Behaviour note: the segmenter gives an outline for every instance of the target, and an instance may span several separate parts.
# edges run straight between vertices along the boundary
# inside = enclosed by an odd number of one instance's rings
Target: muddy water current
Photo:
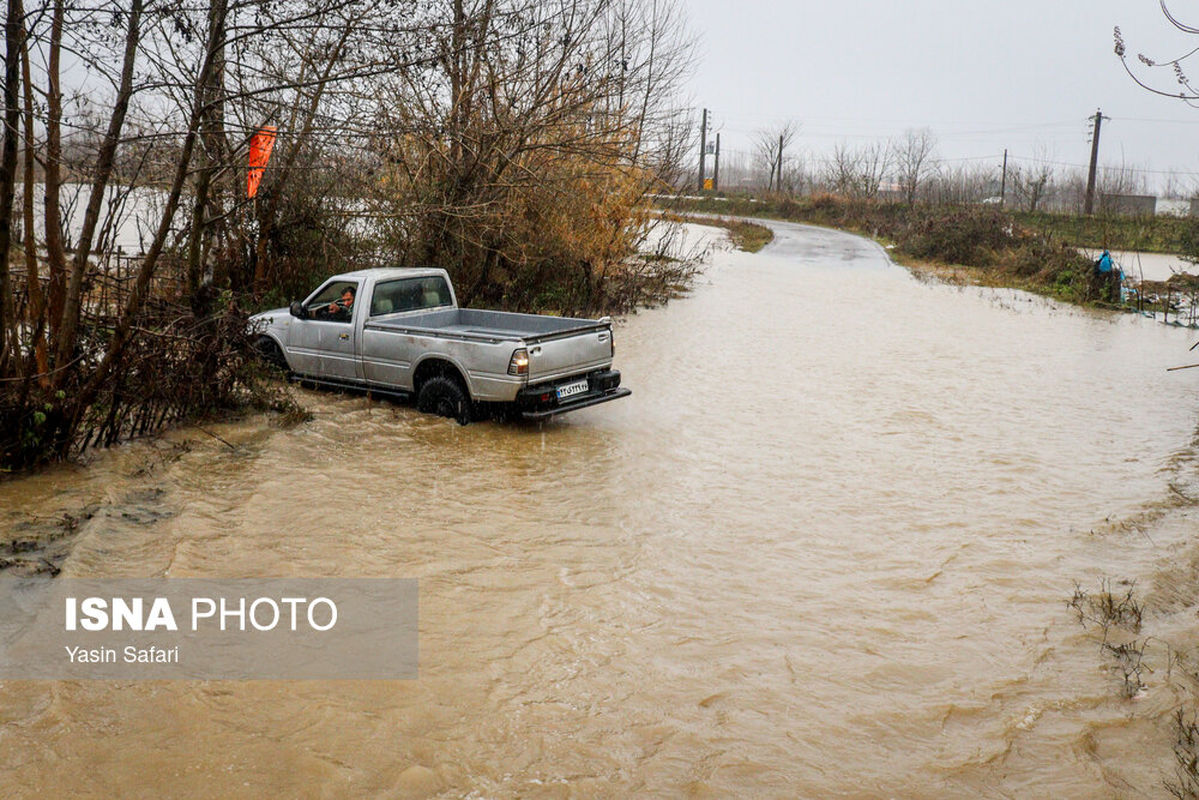
[[[0,486],[0,526],[99,504],[79,529],[62,571],[75,576],[349,576],[418,578],[420,598],[420,679],[376,682],[9,682],[0,684],[0,795],[7,797],[1090,797],[1164,796],[1173,771],[1171,711],[1192,697],[1186,653],[1198,646],[1193,454],[1199,374],[1164,370],[1187,359],[1188,333],[1141,318],[1073,309],[1021,293],[923,283],[891,263],[874,243],[839,233],[778,224],[775,243],[753,256],[718,247],[691,296],[629,317],[617,327],[617,364],[634,396],[537,426],[487,423],[464,426],[363,397],[296,390],[316,418],[290,430],[256,419],[210,427],[226,444],[193,428]],[[1145,666],[1132,689],[1120,666],[1067,605],[1077,584],[1098,591],[1100,579],[1133,580],[1144,608]]]

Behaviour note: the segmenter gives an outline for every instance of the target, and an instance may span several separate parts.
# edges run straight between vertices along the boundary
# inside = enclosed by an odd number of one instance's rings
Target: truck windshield
[[[399,312],[428,309],[452,305],[450,290],[444,278],[440,276],[418,278],[406,278],[381,282],[376,285],[371,299],[370,312],[371,316],[376,316]]]

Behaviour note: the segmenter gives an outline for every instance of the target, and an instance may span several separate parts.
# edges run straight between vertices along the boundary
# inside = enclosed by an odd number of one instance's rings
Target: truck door
[[[305,317],[293,320],[289,328],[288,345],[297,372],[311,376],[343,381],[361,381],[361,370],[356,351],[356,326],[353,321],[364,312],[358,299],[361,282],[341,279],[329,281],[304,302]]]
[[[428,276],[379,281],[374,284],[368,310],[371,319],[382,319],[401,324],[412,316],[441,309],[452,309],[454,301],[449,285],[443,276]],[[426,348],[415,343],[415,337],[377,326],[363,331],[359,349],[364,378],[370,383],[412,389],[412,363]]]

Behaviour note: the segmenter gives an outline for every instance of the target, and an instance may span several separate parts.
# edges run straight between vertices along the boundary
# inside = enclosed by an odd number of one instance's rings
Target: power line
[[[1100,169],[1118,169],[1129,172],[1163,175],[1176,175],[1199,176],[1199,171],[1171,170],[1161,170],[1122,165],[1118,167],[1109,164],[1105,165],[1101,164]],[[1013,156],[1012,158],[1022,161],[1028,161],[1050,165],[1082,169],[1087,169],[1088,165],[1084,164],[1072,163],[1034,157],[1023,157]]]
[[[1106,117],[1107,119],[1125,122],[1142,122],[1153,123],[1170,124],[1199,125],[1199,119],[1181,120],[1176,120],[1160,118],[1146,118],[1124,117]]]
[[[1120,170],[1125,172],[1156,175],[1193,176],[1199,177],[1199,171],[1149,169],[1135,166],[1104,164],[1100,163],[1099,170]],[[1069,162],[1032,156],[1025,156],[1009,153],[1008,158],[1009,164],[1016,162],[1028,162],[1084,170],[1088,169],[1088,164]],[[975,156],[949,157],[930,159],[930,163],[945,164],[993,161],[999,170],[1003,157],[1002,151],[997,153]],[[734,148],[722,147],[722,154],[728,159],[735,160],[739,158],[750,160],[757,158],[762,154],[753,151]],[[827,157],[816,156],[809,159],[815,161],[820,161]]]

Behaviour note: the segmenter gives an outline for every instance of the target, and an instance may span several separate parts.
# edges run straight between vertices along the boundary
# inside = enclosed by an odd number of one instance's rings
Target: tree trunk
[[[23,82],[25,150],[24,155],[24,192],[23,215],[25,261],[30,305],[29,323],[32,337],[31,351],[33,358],[29,373],[40,375],[43,385],[48,381],[46,374],[49,369],[47,351],[44,335],[45,323],[45,298],[41,287],[36,245],[34,203],[35,169],[34,138],[34,106],[29,55],[27,43],[23,41],[21,52],[22,78]]]
[[[74,400],[74,418],[70,429],[74,430],[79,424],[83,413],[94,401],[107,381],[130,338],[135,318],[145,299],[158,260],[168,240],[171,223],[178,208],[183,186],[187,177],[204,110],[204,87],[210,79],[215,62],[216,42],[223,40],[226,18],[221,15],[210,34],[205,57],[198,76],[186,134],[164,208],[152,243],[142,262],[132,290],[110,339],[102,360]]]
[[[11,242],[11,228],[17,161],[17,148],[19,117],[19,72],[22,31],[22,10],[20,0],[8,0],[5,28],[5,73],[3,94],[5,107],[3,139],[0,148],[0,376],[8,376],[10,363],[9,340],[9,329],[12,313],[9,265]]]
[[[44,169],[44,233],[48,259],[48,300],[47,317],[52,340],[59,329],[65,303],[66,277],[66,255],[62,235],[60,199],[62,151],[61,146],[61,130],[62,104],[60,74],[61,45],[64,11],[63,0],[55,0],[51,25],[47,71],[46,159]]]
[[[143,0],[133,0],[126,36],[119,88],[104,140],[99,149],[95,173],[66,292],[64,312],[56,349],[56,361],[59,366],[68,363],[74,351],[77,330],[81,312],[83,279],[87,269],[91,248],[99,218],[133,90],[133,76],[140,33],[140,25]]]
[[[203,278],[204,264],[211,249],[211,221],[220,214],[211,196],[212,179],[225,149],[223,145],[224,136],[222,111],[225,35],[223,28],[227,10],[227,0],[213,0],[209,12],[210,35],[216,35],[212,74],[201,90],[204,106],[201,121],[200,167],[197,172],[187,266],[187,279],[188,295],[194,295],[199,289]]]

